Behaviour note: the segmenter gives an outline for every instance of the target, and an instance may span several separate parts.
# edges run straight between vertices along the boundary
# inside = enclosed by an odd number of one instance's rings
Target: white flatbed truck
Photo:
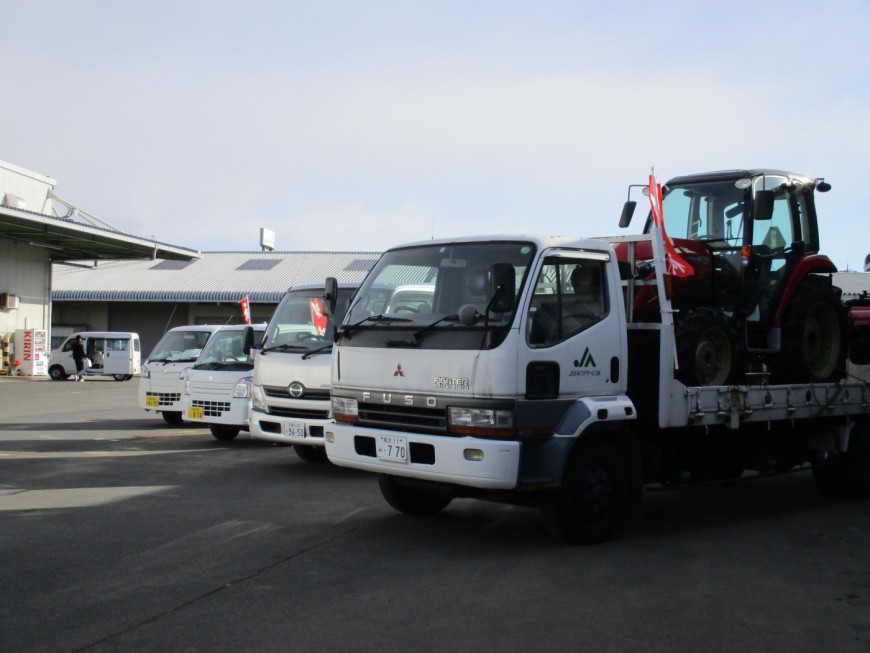
[[[548,529],[570,543],[593,543],[609,538],[628,509],[639,506],[646,485],[674,486],[810,468],[821,491],[864,498],[870,495],[870,366],[849,363],[850,375],[835,382],[772,384],[763,369],[730,385],[687,385],[678,379],[678,356],[666,274],[641,279],[631,268],[637,247],[653,248],[658,269],[666,269],[661,237],[656,233],[603,240],[526,235],[435,240],[389,249],[369,273],[340,326],[333,351],[331,384],[333,420],[324,434],[327,456],[334,464],[377,473],[382,494],[391,506],[408,514],[435,514],[457,497],[477,497],[540,507]],[[428,312],[387,315],[376,311],[374,289],[411,284],[430,284],[433,300]],[[659,319],[635,320],[630,308],[637,293],[653,284],[659,297]],[[617,247],[628,255],[618,261]]]

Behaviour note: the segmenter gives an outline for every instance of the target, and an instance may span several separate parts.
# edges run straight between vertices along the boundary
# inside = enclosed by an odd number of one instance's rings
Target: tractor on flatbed
[[[848,343],[848,308],[841,300],[841,290],[832,284],[831,274],[838,269],[827,256],[819,253],[819,232],[814,193],[828,191],[832,187],[822,179],[773,169],[755,169],[700,173],[673,178],[663,186],[662,199],[664,238],[686,265],[679,274],[669,274],[665,284],[674,312],[675,338],[678,345],[679,378],[689,386],[714,386],[746,382],[748,375],[760,375],[773,383],[832,382],[844,377]],[[649,284],[636,295],[630,307],[636,320],[660,320],[656,284]],[[651,279],[656,275],[651,243],[634,251],[633,274]],[[627,228],[636,203],[627,201],[619,225]],[[651,211],[644,232],[651,233],[655,222]],[[617,247],[617,255],[624,261],[628,255],[627,247]]]

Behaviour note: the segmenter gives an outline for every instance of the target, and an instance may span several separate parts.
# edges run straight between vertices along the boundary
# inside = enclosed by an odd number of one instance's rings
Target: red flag
[[[316,334],[321,336],[325,335],[328,322],[328,317],[324,314],[323,301],[319,298],[309,298],[309,306],[313,325],[315,326]]]
[[[250,310],[249,301],[247,297],[245,297],[240,300],[240,305],[244,322],[245,324],[250,325],[251,323]]]
[[[691,266],[677,251],[672,241],[665,231],[663,208],[663,194],[662,187],[653,173],[649,174],[649,197],[655,225],[661,229],[664,245],[668,273],[678,277],[684,277],[691,276],[694,272]]]

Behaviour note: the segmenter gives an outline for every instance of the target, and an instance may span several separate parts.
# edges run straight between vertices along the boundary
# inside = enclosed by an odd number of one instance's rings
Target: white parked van
[[[269,324],[254,366],[250,423],[250,434],[254,438],[292,445],[300,458],[313,462],[325,462],[324,427],[330,419],[330,389],[331,353],[335,326],[341,322],[357,286],[344,285],[338,288],[335,313],[331,318],[324,312],[324,286],[294,287],[285,293]]]
[[[194,365],[183,372],[185,378],[183,403],[184,409],[183,417],[189,421],[208,423],[215,439],[226,441],[234,439],[242,429],[248,430],[248,415],[250,400],[250,384],[256,350],[247,355],[244,351],[245,325],[221,326],[209,339]],[[255,342],[262,339],[266,324],[253,326]]]
[[[183,422],[183,404],[182,399],[184,388],[183,371],[194,365],[201,351],[212,334],[219,329],[220,325],[191,325],[176,327],[166,332],[142,366],[139,390],[139,406],[147,411],[157,411],[168,424],[177,425]]]
[[[72,349],[76,336],[83,337],[86,354],[93,366],[86,370],[86,376],[110,375],[117,381],[128,380],[141,371],[141,350],[139,334],[130,332],[83,331],[72,333],[57,349],[52,352],[48,366],[49,375],[54,380],[63,380],[76,373],[76,367],[72,354]]]

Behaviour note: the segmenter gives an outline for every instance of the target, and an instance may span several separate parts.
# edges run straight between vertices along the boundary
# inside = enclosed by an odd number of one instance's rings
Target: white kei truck
[[[655,225],[642,235],[597,239],[535,235],[504,235],[427,241],[387,250],[368,274],[338,330],[332,356],[331,384],[333,423],[326,428],[325,447],[331,463],[376,473],[385,501],[403,514],[436,514],[457,497],[475,497],[540,508],[546,527],[559,539],[577,545],[608,540],[630,508],[639,508],[645,486],[673,487],[809,469],[820,492],[863,498],[870,497],[870,404],[867,303],[848,307],[850,323],[834,339],[838,347],[819,349],[818,324],[834,305],[820,298],[806,313],[810,318],[799,331],[806,365],[834,379],[771,383],[771,369],[780,369],[777,348],[733,350],[726,327],[717,323],[698,336],[696,315],[682,337],[693,337],[692,358],[681,352],[674,334],[684,317],[672,307],[673,278],[649,270],[667,270],[663,231]],[[430,283],[433,300],[430,311],[388,315],[377,310],[377,294],[383,286]],[[755,201],[756,179],[722,182],[723,192],[738,192],[738,203]],[[651,292],[658,295],[656,314],[642,316],[634,309],[648,301]],[[788,309],[782,325],[770,329],[785,342],[790,320]],[[695,375],[713,381],[729,377],[728,384],[687,384]],[[810,274],[810,285],[830,284],[830,275]],[[743,212],[747,221],[767,219],[749,208]],[[737,257],[751,255],[751,248],[735,246]],[[677,207],[667,229],[676,232]],[[790,347],[785,355],[800,358],[802,352]],[[726,376],[714,371],[719,364],[730,368]],[[327,296],[333,295],[334,280],[327,280]],[[700,194],[679,193],[680,201]],[[739,358],[739,374],[729,371]],[[829,358],[841,372],[830,372]]]
[[[218,325],[190,325],[175,327],[166,332],[143,364],[140,379],[138,398],[139,406],[145,410],[158,412],[167,424],[178,425],[183,422],[183,414],[184,370],[193,366],[206,343],[213,333],[221,327]]]
[[[244,346],[247,324],[223,326],[216,330],[202,350],[195,364],[184,371],[183,417],[190,422],[207,423],[214,438],[223,441],[230,441],[236,438],[241,430],[248,430],[251,378],[257,351],[244,352]],[[262,338],[266,324],[252,326],[254,338]]]
[[[291,446],[302,460],[310,462],[327,462],[323,440],[324,427],[331,416],[329,387],[331,353],[336,324],[340,322],[358,285],[343,285],[337,288],[336,304],[332,315],[324,311],[323,285],[292,287],[284,294],[261,340],[259,353],[254,362],[249,420],[250,434],[253,438]],[[245,348],[249,351],[256,339],[251,334]]]

